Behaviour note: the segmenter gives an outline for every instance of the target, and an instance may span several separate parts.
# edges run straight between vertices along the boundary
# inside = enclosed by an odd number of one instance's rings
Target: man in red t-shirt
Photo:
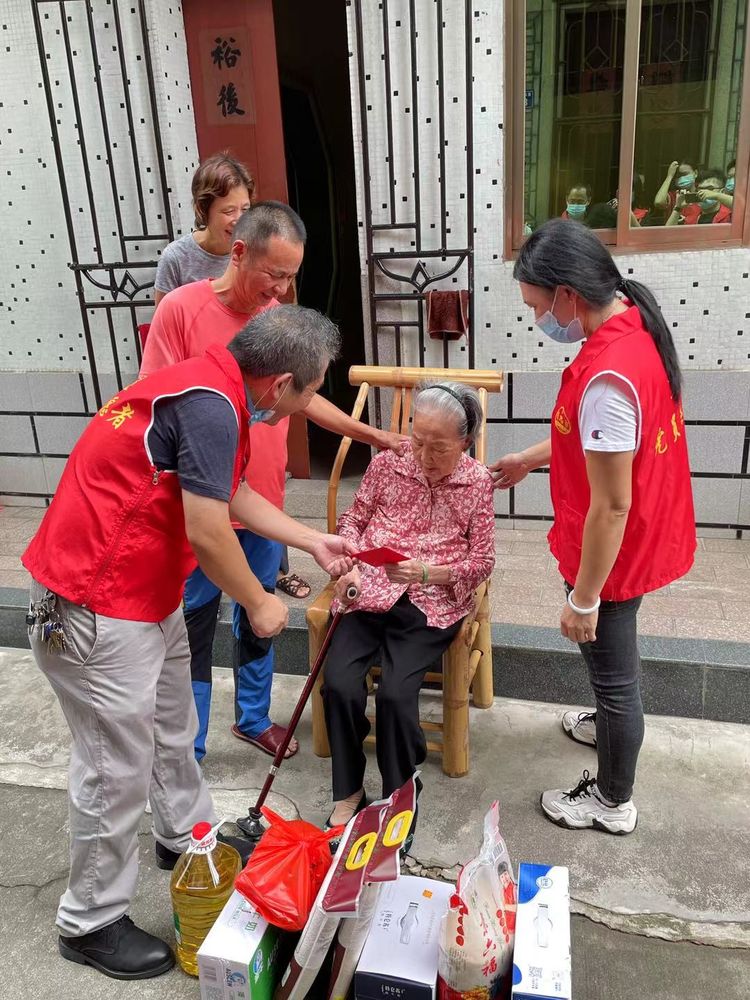
[[[161,302],[152,321],[143,355],[141,374],[202,354],[211,344],[226,344],[258,313],[278,305],[302,263],[306,234],[302,220],[291,208],[279,202],[261,202],[247,210],[235,225],[231,260],[222,278],[194,282],[171,291]],[[274,658],[272,640],[255,636],[243,608],[235,603],[233,612],[235,695],[234,735],[273,756],[285,735],[284,728],[271,722],[269,714]],[[184,597],[184,609],[191,651],[191,671],[199,723],[195,744],[196,759],[203,758],[210,711],[212,648],[221,592],[198,568],[187,580]],[[263,422],[270,414],[258,409],[251,417],[250,450],[245,479],[249,486],[279,508],[283,508],[287,450],[288,418],[272,426]],[[355,420],[317,393],[305,411],[306,416],[324,428],[380,448],[400,448],[401,436],[378,430]],[[239,527],[236,532],[252,570],[267,591],[274,592],[283,546]],[[296,753],[299,745],[293,739],[286,756]]]

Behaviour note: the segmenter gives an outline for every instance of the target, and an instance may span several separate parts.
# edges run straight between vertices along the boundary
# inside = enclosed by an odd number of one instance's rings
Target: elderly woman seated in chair
[[[333,611],[346,604],[346,589],[353,583],[359,590],[334,635],[326,663],[322,693],[332,756],[333,809],[327,826],[345,823],[366,804],[363,785],[366,763],[362,743],[370,728],[366,717],[367,671],[376,662],[382,668],[375,698],[377,719],[376,748],[384,798],[400,787],[426,758],[426,741],[419,722],[418,694],[425,674],[449,646],[472,607],[475,588],[491,575],[494,564],[494,514],[491,476],[485,467],[466,454],[482,424],[482,411],[477,391],[455,382],[422,385],[415,396],[412,435],[401,456],[389,451],[378,454],[369,465],[351,507],[339,519],[338,532],[362,550],[387,546],[408,558],[380,569],[362,564],[337,581]]]

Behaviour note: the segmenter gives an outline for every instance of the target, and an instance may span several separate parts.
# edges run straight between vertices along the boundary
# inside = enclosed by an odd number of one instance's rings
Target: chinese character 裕
[[[131,419],[134,415],[134,411],[130,403],[126,403],[118,409],[112,411],[112,415],[106,418],[108,421],[112,423],[114,428],[118,429],[122,426],[126,419]]]
[[[244,115],[246,111],[239,107],[239,97],[233,82],[228,84],[222,85],[217,105],[221,107],[223,117],[234,115]]]
[[[229,40],[219,37],[215,38],[216,46],[211,53],[212,63],[222,69],[222,63],[228,68],[233,68],[236,64],[241,53],[240,48],[233,48],[234,38],[230,36]]]

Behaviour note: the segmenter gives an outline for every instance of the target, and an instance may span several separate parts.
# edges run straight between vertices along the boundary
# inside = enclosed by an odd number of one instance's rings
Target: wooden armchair
[[[443,657],[442,672],[428,672],[424,680],[442,685],[442,722],[422,720],[422,726],[428,736],[427,750],[441,752],[443,771],[454,778],[464,776],[469,770],[469,690],[476,708],[489,708],[493,701],[492,655],[489,613],[489,580],[476,589],[473,609]],[[502,392],[503,376],[500,372],[482,370],[403,368],[356,366],[349,369],[350,384],[361,386],[351,415],[356,419],[360,419],[370,388],[378,387],[393,391],[390,431],[408,433],[413,388],[423,381],[454,381],[478,388],[484,418],[475,443],[476,459],[485,463],[487,403],[488,392]],[[307,611],[310,664],[314,663],[328,627],[333,590],[332,582],[318,596]],[[331,756],[321,694],[322,674],[312,694],[313,730],[313,751],[320,757]],[[351,438],[342,438],[329,481],[327,504],[328,532],[335,532],[337,517],[337,494],[343,465],[351,443]],[[377,677],[380,668],[374,667],[371,673]],[[367,742],[374,742],[374,735],[370,735]]]

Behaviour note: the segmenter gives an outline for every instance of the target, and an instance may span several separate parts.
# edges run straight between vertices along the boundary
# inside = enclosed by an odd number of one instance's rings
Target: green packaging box
[[[281,972],[279,958],[280,937],[278,929],[269,924],[239,892],[234,891],[197,953],[201,1000],[271,1000]]]

